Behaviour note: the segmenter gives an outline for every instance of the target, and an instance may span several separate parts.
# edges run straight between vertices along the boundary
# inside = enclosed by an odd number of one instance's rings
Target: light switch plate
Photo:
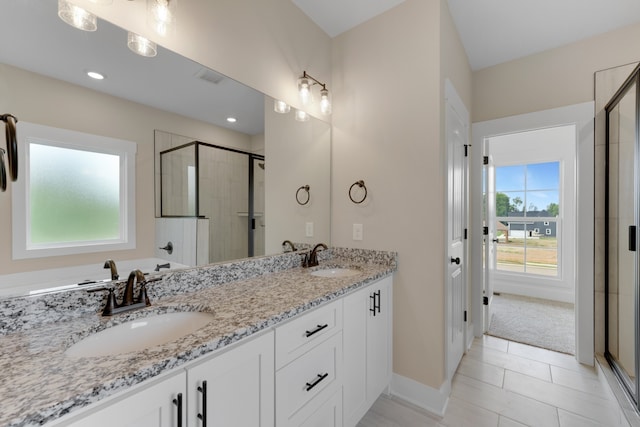
[[[363,225],[361,224],[353,224],[353,240],[359,241],[363,240]]]
[[[305,233],[306,237],[313,237],[314,233],[314,223],[312,222],[307,222],[306,224]]]

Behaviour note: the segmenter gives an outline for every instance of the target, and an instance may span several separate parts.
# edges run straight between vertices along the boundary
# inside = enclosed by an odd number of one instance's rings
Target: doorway
[[[594,221],[593,198],[593,137],[594,103],[589,102],[577,105],[472,124],[473,146],[484,147],[485,141],[513,135],[527,136],[529,132],[556,129],[574,129],[574,134],[570,147],[570,155],[557,166],[559,170],[567,170],[575,185],[573,199],[575,203],[572,213],[568,209],[570,205],[560,200],[560,205],[565,204],[564,217],[560,212],[558,221],[563,233],[570,228],[574,233],[565,239],[574,248],[567,256],[566,243],[558,243],[557,256],[561,263],[555,278],[556,288],[536,288],[535,280],[528,285],[521,283],[503,283],[507,289],[511,286],[527,287],[538,292],[537,296],[564,295],[564,299],[572,299],[575,306],[575,331],[576,357],[581,363],[594,364],[593,315],[593,225]],[[472,241],[472,317],[475,336],[480,337],[485,331],[484,313],[491,310],[491,295],[484,295],[483,272],[484,268],[483,245],[484,237]],[[535,252],[535,228],[540,232],[544,226],[538,227],[533,223],[553,222],[553,215],[530,218],[525,218],[525,212],[531,212],[546,210],[548,203],[543,206],[524,204],[524,197],[529,189],[532,197],[539,188],[512,189],[521,192],[519,208],[523,215],[518,220],[520,225],[512,229],[523,235],[518,251],[522,254]],[[472,230],[484,230],[482,214],[483,198],[483,156],[477,156],[472,165],[471,177],[472,210],[477,213],[472,216]],[[500,150],[490,150],[493,156],[498,156],[497,164],[503,166],[525,166],[557,162],[552,158],[544,156],[545,152],[555,153],[555,146],[546,146],[542,143],[528,151],[520,153],[520,161],[508,160],[508,156]],[[559,284],[564,279],[576,284],[574,294]],[[520,260],[526,272],[527,259],[523,255]],[[538,283],[550,279],[537,274]],[[504,272],[506,278],[514,272]],[[520,278],[512,278],[512,282],[518,282]],[[536,268],[530,263],[530,270]],[[501,146],[497,141],[494,146]]]
[[[485,162],[485,180],[483,202],[486,212],[484,221],[489,233],[485,237],[485,273],[484,294],[487,298],[483,329],[490,335],[573,355],[575,350],[574,304],[575,294],[575,180],[576,130],[575,123],[564,125],[487,137],[484,141]]]

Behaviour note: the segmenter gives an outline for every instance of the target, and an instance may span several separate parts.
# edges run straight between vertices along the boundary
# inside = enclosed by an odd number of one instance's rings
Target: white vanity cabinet
[[[345,427],[355,426],[390,383],[392,372],[392,277],[388,276],[344,298],[344,321],[343,325],[344,345],[344,357],[343,404]]]
[[[342,427],[341,395],[343,354],[342,349],[342,300],[337,300],[301,316],[283,325],[276,328],[276,363],[277,369],[275,378],[276,410],[276,426],[281,427],[298,426],[321,427]]]
[[[55,425],[78,427],[110,427],[114,426],[125,427],[186,427],[186,375],[183,370],[174,375],[164,379],[131,391],[119,396],[116,400],[92,410],[89,415],[84,415],[79,421],[63,422]]]
[[[187,419],[189,427],[274,427],[274,344],[273,331],[259,337],[239,345],[230,351],[214,356],[187,369]]]

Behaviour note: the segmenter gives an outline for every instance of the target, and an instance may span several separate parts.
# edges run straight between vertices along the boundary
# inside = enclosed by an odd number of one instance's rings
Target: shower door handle
[[[628,236],[628,245],[629,251],[636,251],[636,243],[637,237],[636,239],[637,234],[636,227],[635,225],[631,225],[630,227],[629,225]]]

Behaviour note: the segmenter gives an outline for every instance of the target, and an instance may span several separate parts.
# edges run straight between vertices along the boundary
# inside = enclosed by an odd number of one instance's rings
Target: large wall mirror
[[[27,0],[6,0],[0,16],[0,38],[4,47],[0,50],[0,113],[12,113],[21,121],[133,141],[138,143],[136,181],[137,249],[112,254],[114,259],[132,259],[168,255],[158,249],[166,237],[157,237],[157,217],[209,219],[208,256],[189,264],[194,265],[281,252],[283,240],[311,244],[319,242],[330,243],[330,170],[331,130],[329,124],[313,117],[305,122],[295,121],[293,108],[289,114],[275,113],[272,99],[225,76],[159,46],[157,56],[147,59],[127,49],[127,31],[100,19],[96,32],[84,32],[71,27],[57,17],[57,1]],[[170,153],[163,170],[161,157],[177,147],[184,152],[199,150],[199,165],[192,157],[190,172],[169,175]],[[9,225],[11,196],[0,193],[2,222]],[[172,187],[174,200],[184,204],[185,210],[175,210],[176,205],[163,207],[163,193]],[[1,241],[0,255],[10,260],[10,241]],[[221,222],[223,206],[232,213],[234,224]],[[104,80],[93,80],[86,76],[88,71],[98,71],[105,75]],[[29,264],[23,263],[15,270],[29,271]],[[235,117],[236,123],[228,123],[228,117]],[[309,188],[300,196],[299,188]],[[186,185],[190,179],[197,188]],[[177,244],[173,253],[181,253]]]

